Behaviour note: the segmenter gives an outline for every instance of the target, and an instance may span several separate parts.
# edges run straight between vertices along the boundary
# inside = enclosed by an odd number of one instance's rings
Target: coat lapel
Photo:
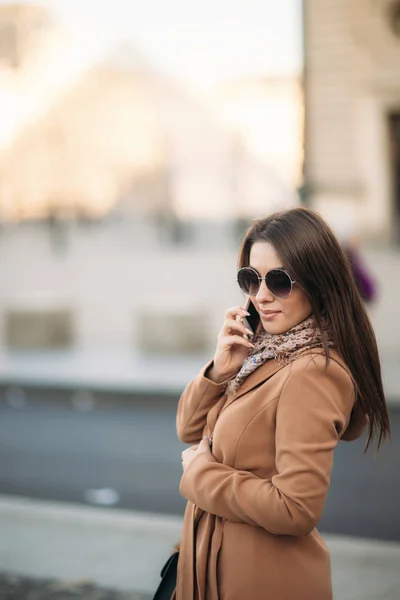
[[[279,370],[286,366],[286,364],[272,359],[262,365],[247,377],[247,378],[240,387],[235,394],[228,399],[223,408],[224,410],[234,401],[260,384],[267,380]]]

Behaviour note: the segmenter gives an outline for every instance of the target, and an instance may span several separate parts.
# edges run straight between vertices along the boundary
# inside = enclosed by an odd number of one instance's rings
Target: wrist
[[[211,364],[205,373],[205,377],[213,382],[213,383],[220,384],[227,382],[230,379],[236,375],[234,374],[221,374],[215,367],[214,363],[211,363]]]

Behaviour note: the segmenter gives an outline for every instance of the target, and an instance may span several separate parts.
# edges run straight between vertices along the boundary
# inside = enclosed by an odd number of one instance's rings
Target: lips
[[[267,318],[271,318],[278,315],[282,311],[276,311],[270,310],[264,311],[260,309],[260,313],[262,317]]]

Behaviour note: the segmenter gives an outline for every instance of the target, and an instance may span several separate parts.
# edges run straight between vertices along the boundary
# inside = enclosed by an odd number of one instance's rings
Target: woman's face
[[[290,295],[286,298],[278,298],[272,295],[265,283],[265,276],[268,271],[279,268],[286,269],[271,243],[266,242],[258,242],[253,244],[250,254],[250,262],[249,266],[253,267],[260,275],[263,279],[258,292],[256,296],[249,296],[259,313],[264,330],[271,334],[279,334],[285,332],[311,315],[312,309],[309,299],[305,292],[298,285],[294,284]]]

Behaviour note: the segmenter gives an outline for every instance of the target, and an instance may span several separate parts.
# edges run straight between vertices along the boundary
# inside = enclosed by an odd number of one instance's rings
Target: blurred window
[[[160,214],[155,217],[156,226],[157,226],[161,243],[168,246],[186,246],[193,245],[196,238],[195,232],[195,228],[192,223],[180,219],[173,214],[166,215],[164,214]]]

